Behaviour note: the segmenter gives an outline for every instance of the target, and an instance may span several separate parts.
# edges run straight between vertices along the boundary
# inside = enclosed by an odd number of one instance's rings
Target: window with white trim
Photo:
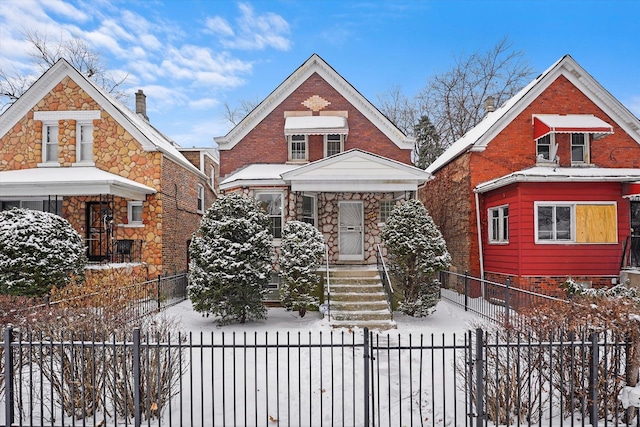
[[[316,197],[312,195],[302,195],[302,222],[308,223],[317,228],[317,216],[316,201]]]
[[[58,139],[59,127],[57,123],[49,123],[51,124],[43,123],[42,144],[42,157],[43,163],[59,163],[58,156]]]
[[[571,160],[572,164],[585,164],[589,163],[589,138],[588,134],[584,133],[571,133]]]
[[[305,161],[308,159],[307,140],[307,135],[289,135],[289,160],[294,161]]]
[[[93,163],[93,124],[78,123],[76,127],[76,163]]]
[[[538,204],[536,208],[536,231],[537,241],[550,241],[569,242],[573,241],[573,227],[572,227],[574,215],[574,206],[569,204]]]
[[[508,243],[509,239],[509,209],[508,205],[488,209],[489,227],[489,243]]]
[[[0,211],[9,210],[15,208],[21,208],[42,211],[56,214],[62,217],[62,208],[63,200],[54,198],[50,199],[28,198],[29,199],[17,200],[0,200]]]
[[[386,222],[390,215],[396,204],[396,200],[381,200],[380,203],[379,222],[384,223]]]
[[[143,226],[143,201],[127,201],[127,208],[128,226]]]
[[[336,134],[328,134],[324,136],[325,157],[328,157],[340,153],[344,150],[344,135]]]
[[[270,230],[274,238],[279,239],[282,237],[282,228],[284,220],[283,215],[283,194],[280,192],[258,192],[255,197],[260,202],[262,209],[268,214],[270,221]]]
[[[552,138],[552,134],[548,134],[536,140],[537,160],[542,162],[547,161],[552,161],[552,149],[553,143]]]
[[[197,212],[200,213],[204,213],[204,207],[205,199],[204,201],[205,196],[204,187],[203,185],[198,184],[197,193]]]

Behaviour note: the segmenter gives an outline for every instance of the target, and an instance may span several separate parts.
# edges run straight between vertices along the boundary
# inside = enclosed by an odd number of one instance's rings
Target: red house
[[[444,234],[456,269],[502,283],[508,278],[515,286],[548,293],[558,291],[558,285],[570,278],[594,286],[610,286],[628,278],[637,281],[640,263],[640,121],[568,55],[563,57],[497,110],[488,103],[486,117],[426,169],[435,176],[420,192],[420,196]]]

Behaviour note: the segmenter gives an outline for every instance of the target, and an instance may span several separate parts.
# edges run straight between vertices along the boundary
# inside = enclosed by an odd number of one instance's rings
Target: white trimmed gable
[[[191,171],[201,175],[200,171],[179,152],[174,143],[142,118],[115,99],[92,81],[80,73],[64,59],[60,59],[48,70],[12,105],[0,116],[0,137],[5,135],[23,117],[60,82],[67,76],[71,79],[94,100],[142,145],[144,151],[160,151],[177,163]],[[77,114],[83,114],[80,109]]]
[[[565,55],[499,108],[487,115],[482,121],[454,143],[425,170],[432,174],[468,150],[473,151],[483,151],[492,140],[554,82],[561,75],[565,77],[596,105],[615,121],[625,132],[640,144],[640,121],[622,104],[605,89],[591,76],[569,55]]]
[[[258,124],[264,119],[281,103],[312,75],[316,73],[328,83],[393,142],[397,146],[402,149],[413,149],[413,139],[405,135],[372,104],[320,57],[314,53],[310,58],[295,71],[225,136],[213,138],[218,144],[220,150],[230,150],[241,140]]]

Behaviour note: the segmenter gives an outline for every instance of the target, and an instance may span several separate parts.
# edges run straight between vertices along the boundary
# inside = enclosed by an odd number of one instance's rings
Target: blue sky
[[[73,37],[83,39],[103,56],[111,71],[129,75],[126,88],[132,94],[140,88],[147,94],[147,113],[153,125],[183,146],[214,146],[212,137],[224,135],[230,128],[223,115],[223,104],[237,105],[240,100],[262,100],[313,53],[317,53],[373,103],[377,104],[378,96],[399,84],[409,97],[418,92],[432,75],[449,70],[455,57],[488,50],[506,36],[515,50],[521,50],[536,72],[541,72],[566,53],[570,54],[597,80],[636,115],[640,117],[640,0],[540,0],[536,1],[406,0],[375,1],[371,0],[273,0],[269,1],[173,0],[118,1],[114,0],[0,0],[0,67],[16,69],[25,74],[34,73],[22,35],[25,30],[47,32],[56,37]]]

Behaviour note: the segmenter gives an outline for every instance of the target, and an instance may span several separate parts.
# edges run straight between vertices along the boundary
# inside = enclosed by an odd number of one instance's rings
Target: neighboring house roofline
[[[202,173],[177,150],[177,144],[164,135],[148,122],[105,91],[94,82],[82,74],[65,59],[60,59],[36,80],[20,98],[0,115],[0,137],[4,136],[23,117],[67,75],[108,113],[128,132],[140,143],[145,151],[159,151],[183,167],[204,177]]]
[[[244,118],[224,136],[214,138],[221,150],[230,150],[258,124],[265,118],[292,93],[313,74],[317,73],[343,96],[397,146],[402,149],[413,149],[414,145],[413,138],[408,137],[399,129],[356,89],[318,55],[314,54],[307,60],[261,102]]]
[[[454,160],[467,151],[483,151],[490,142],[498,134],[560,76],[564,76],[610,117],[640,145],[640,120],[613,96],[578,64],[570,55],[565,55],[546,70],[500,107],[487,115],[484,119],[453,144],[426,169],[429,173],[434,173]]]
[[[514,183],[525,182],[542,182],[549,183],[572,182],[635,182],[640,180],[640,168],[592,168],[558,167],[537,166],[518,171],[484,182],[477,185],[474,190],[475,193],[485,193]]]

